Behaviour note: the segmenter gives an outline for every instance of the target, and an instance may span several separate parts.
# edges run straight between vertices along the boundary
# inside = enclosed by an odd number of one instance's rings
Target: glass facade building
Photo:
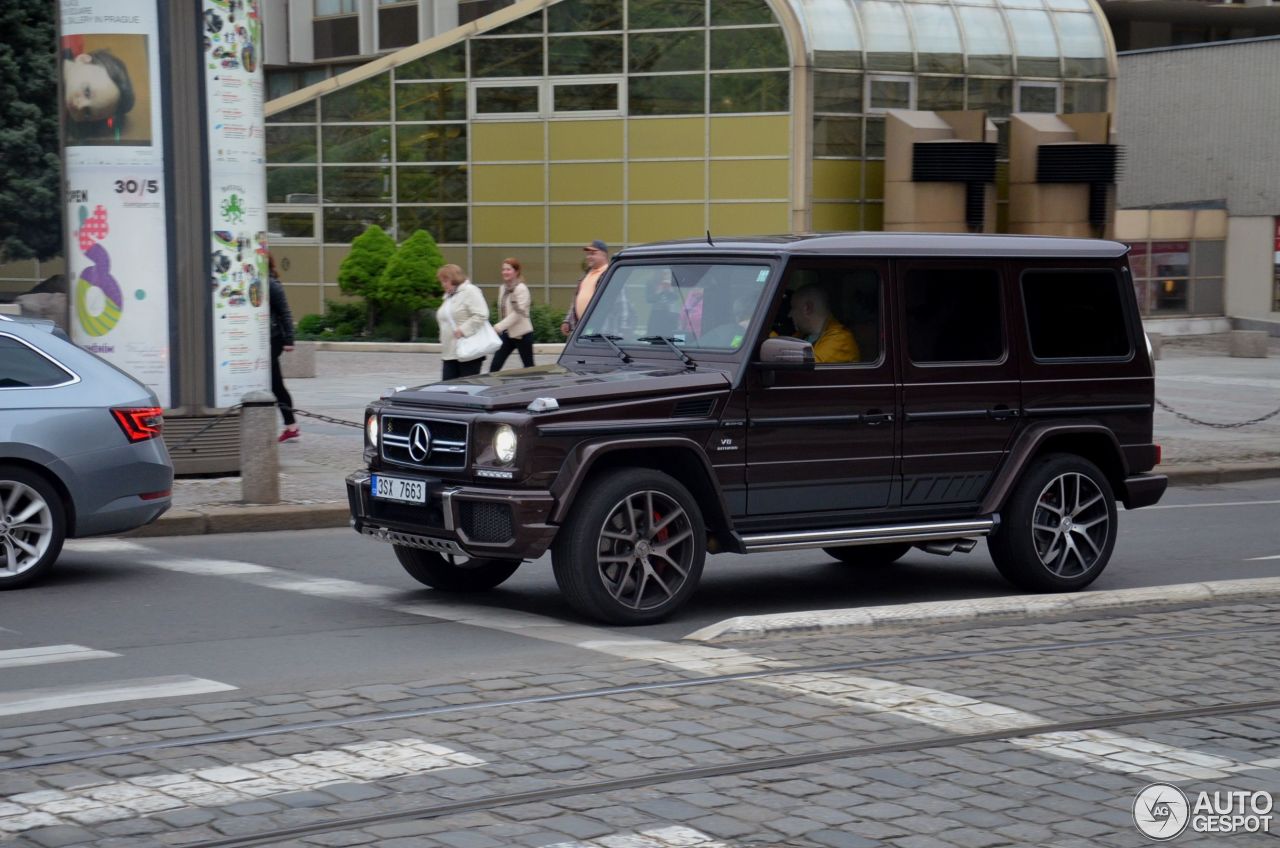
[[[295,311],[320,312],[325,297],[337,297],[336,274],[353,238],[373,222],[402,239],[419,227],[432,232],[448,259],[464,266],[479,284],[496,284],[503,257],[518,256],[537,300],[566,304],[581,271],[582,245],[598,237],[617,247],[672,237],[883,228],[884,114],[888,109],[985,110],[1005,142],[1011,112],[1107,112],[1114,97],[1115,55],[1103,17],[1094,0],[565,0],[524,0],[468,24],[267,104],[269,212],[273,252],[284,261]]]

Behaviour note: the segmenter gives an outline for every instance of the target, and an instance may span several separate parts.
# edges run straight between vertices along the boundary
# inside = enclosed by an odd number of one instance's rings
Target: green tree
[[[350,251],[341,264],[338,273],[338,285],[345,295],[364,297],[369,306],[367,320],[367,331],[371,333],[377,318],[377,304],[371,294],[396,251],[396,241],[376,224],[370,226],[353,240]]]
[[[445,262],[434,238],[426,230],[417,230],[400,245],[377,284],[367,297],[381,308],[407,312],[410,322],[410,339],[416,339],[418,335],[420,309],[437,308],[441,302],[442,288],[437,278],[437,271]]]
[[[46,259],[62,254],[62,239],[57,81],[58,60],[54,2],[18,2],[0,4],[0,107],[0,261],[31,258]]]

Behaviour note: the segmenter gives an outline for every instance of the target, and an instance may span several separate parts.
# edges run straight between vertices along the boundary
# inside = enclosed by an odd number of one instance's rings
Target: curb
[[[329,503],[325,504],[284,504],[172,509],[152,523],[122,535],[127,538],[152,537],[337,528],[349,526],[350,515],[347,503]]]
[[[1168,476],[1170,485],[1180,486],[1201,485],[1280,477],[1280,462],[1257,462],[1255,463],[1190,463],[1168,466],[1159,466],[1152,471]]]
[[[685,641],[709,643],[783,636],[840,634],[945,624],[995,622],[1020,619],[1064,616],[1148,607],[1190,606],[1241,600],[1280,599],[1280,578],[1256,578],[1071,594],[1025,595],[960,601],[948,601],[731,618],[684,636]]]

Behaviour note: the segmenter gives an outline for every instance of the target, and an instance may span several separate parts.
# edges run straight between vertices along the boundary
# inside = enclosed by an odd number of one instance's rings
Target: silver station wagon
[[[120,533],[152,522],[170,507],[173,468],[161,437],[162,411],[154,393],[125,373],[67,340],[52,324],[0,316],[0,590],[23,587],[47,573],[57,559],[66,538]]]

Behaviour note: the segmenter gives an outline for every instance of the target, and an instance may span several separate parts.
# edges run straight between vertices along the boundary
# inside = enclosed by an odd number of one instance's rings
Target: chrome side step
[[[902,542],[913,543],[956,539],[960,537],[985,536],[993,532],[998,523],[998,516],[988,518],[957,521],[936,522],[761,534],[746,534],[741,537],[748,553]]]

